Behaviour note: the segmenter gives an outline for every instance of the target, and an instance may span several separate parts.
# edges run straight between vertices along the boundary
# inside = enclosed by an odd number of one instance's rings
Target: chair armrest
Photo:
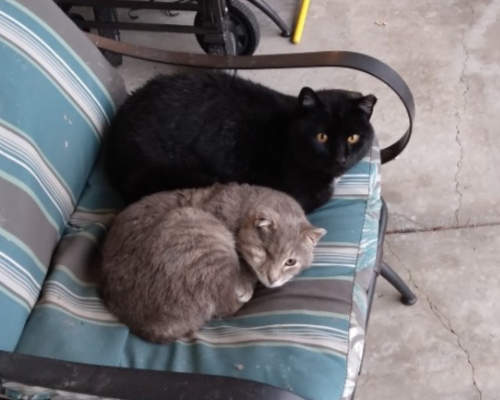
[[[405,107],[409,121],[409,127],[400,139],[389,146],[381,150],[381,162],[386,163],[396,158],[406,147],[411,137],[415,115],[415,106],[413,96],[408,86],[398,73],[386,64],[376,58],[360,53],[343,51],[312,52],[291,54],[245,56],[215,56],[200,54],[174,52],[140,46],[108,39],[88,33],[87,37],[99,48],[112,51],[135,58],[161,63],[182,66],[217,69],[273,69],[296,68],[329,67],[337,67],[357,70],[368,74],[382,81],[396,93]]]
[[[50,359],[0,351],[0,378],[19,383],[65,391],[80,393],[106,398],[117,398],[125,400],[154,400],[177,399],[215,400],[305,400],[296,394],[262,383],[244,379],[198,374],[169,372],[112,367],[105,367]]]

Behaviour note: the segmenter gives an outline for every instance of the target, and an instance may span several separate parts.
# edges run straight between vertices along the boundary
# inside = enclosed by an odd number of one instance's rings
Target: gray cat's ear
[[[327,232],[326,230],[322,228],[313,227],[309,228],[305,231],[306,238],[310,241],[313,246],[316,246],[319,241]]]
[[[307,87],[303,87],[301,91],[300,92],[298,99],[300,106],[306,109],[311,109],[316,107],[320,105],[320,101],[317,95],[311,88]]]
[[[270,229],[274,227],[275,223],[274,213],[270,210],[263,207],[260,207],[255,215],[255,217],[254,221],[255,227],[260,228]]]
[[[354,100],[353,99],[355,106],[356,107],[367,115],[368,119],[370,118],[373,112],[373,109],[376,103],[377,103],[377,99],[373,94],[369,94],[369,95],[358,98]]]

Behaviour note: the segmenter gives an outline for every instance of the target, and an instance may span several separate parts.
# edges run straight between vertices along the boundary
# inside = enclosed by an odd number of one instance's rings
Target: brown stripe
[[[67,268],[80,280],[84,282],[94,284],[98,282],[98,274],[100,262],[100,255],[94,242],[90,238],[78,234],[65,237],[61,240],[57,250],[53,258],[53,265],[61,264]]]
[[[54,227],[47,219],[36,202],[25,192],[19,187],[0,177],[1,208],[0,209],[0,226],[7,231],[19,239],[28,247],[33,251],[42,264],[48,267],[53,250],[57,243],[58,237],[58,233]]]
[[[309,311],[337,313],[349,315],[351,308],[352,286],[352,281],[332,280],[304,280],[302,281],[292,281],[277,289],[258,288],[255,293],[251,301],[241,309],[238,315],[248,315],[256,313],[269,312],[279,312],[293,310],[302,310]]]

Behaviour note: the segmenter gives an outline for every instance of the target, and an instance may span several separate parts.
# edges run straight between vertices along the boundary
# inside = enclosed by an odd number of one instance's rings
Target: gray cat
[[[130,206],[117,216],[102,249],[102,287],[104,300],[112,312],[136,334],[152,342],[168,342],[188,335],[200,329],[208,320],[233,315],[251,298],[257,281],[270,288],[281,286],[312,264],[314,247],[326,231],[311,225],[307,220],[299,204],[288,195],[268,188],[234,184],[217,184],[209,188],[189,189],[153,194]]]

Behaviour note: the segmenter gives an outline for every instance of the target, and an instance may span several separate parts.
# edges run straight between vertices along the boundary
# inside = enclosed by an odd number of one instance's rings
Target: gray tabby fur
[[[200,329],[209,319],[233,316],[252,296],[257,279],[267,287],[279,287],[312,264],[314,247],[326,231],[311,225],[297,202],[288,195],[271,189],[243,184],[217,184],[209,188],[180,190],[153,194],[130,206],[116,217],[102,249],[101,281],[104,300],[112,312],[135,333],[149,341],[168,342],[185,336]],[[296,260],[295,266],[284,265],[291,259]]]

